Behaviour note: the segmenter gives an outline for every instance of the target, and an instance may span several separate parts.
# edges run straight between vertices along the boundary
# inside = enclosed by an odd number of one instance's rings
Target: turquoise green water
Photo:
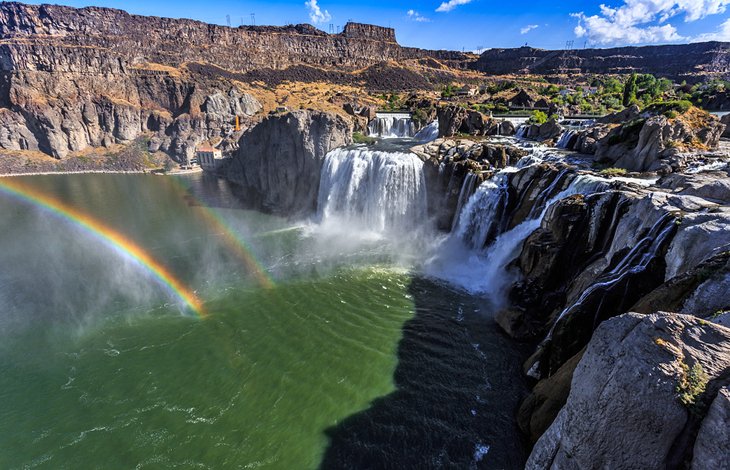
[[[371,427],[375,437],[351,440],[364,425],[351,419],[377,409],[377,400],[406,391],[442,404],[443,438],[435,431],[421,454],[451,455],[451,461],[486,463],[474,457],[475,446],[492,445],[494,454],[511,456],[502,462],[521,462],[521,445],[514,436],[499,445],[496,440],[515,435],[510,409],[519,393],[493,385],[516,375],[519,361],[507,345],[488,336],[492,324],[478,314],[478,302],[438,286],[415,290],[405,251],[382,240],[361,239],[355,234],[324,234],[288,221],[239,209],[225,187],[216,181],[148,176],[89,175],[24,178],[25,182],[105,222],[144,247],[201,297],[210,316],[202,320],[186,311],[180,301],[139,267],[68,223],[0,194],[0,412],[0,468],[302,468],[339,467],[362,449],[381,448],[386,462],[393,435],[389,425]],[[199,214],[201,203],[212,207],[234,230],[276,282],[275,289],[261,289],[254,274],[231,253],[219,230]],[[400,431],[406,441],[431,424],[434,406],[415,406],[411,399],[396,408],[416,421]],[[474,380],[431,396],[430,378],[417,378],[428,369],[438,374],[437,382],[456,383],[471,375]],[[508,409],[496,427],[474,417],[497,412],[490,409]],[[487,366],[483,345],[494,342],[496,366]],[[465,428],[454,451],[449,425]],[[392,462],[410,466],[398,457],[405,446],[397,445]],[[493,368],[505,376],[500,379],[482,379]],[[449,366],[467,357],[466,370]],[[482,339],[471,337],[470,328],[481,331]],[[438,307],[427,296],[446,300]]]

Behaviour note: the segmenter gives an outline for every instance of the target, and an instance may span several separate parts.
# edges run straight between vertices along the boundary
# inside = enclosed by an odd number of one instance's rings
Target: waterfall
[[[568,130],[563,132],[560,138],[556,144],[557,148],[563,149],[567,149],[570,145],[571,141],[576,134],[576,130]]]
[[[565,180],[568,171],[558,172],[545,192],[545,196],[538,198],[530,215],[527,219],[510,230],[506,230],[509,220],[506,210],[509,202],[509,174],[520,170],[513,168],[507,168],[479,186],[476,191],[468,200],[458,216],[457,226],[439,248],[439,253],[427,262],[427,272],[433,276],[463,287],[474,294],[488,294],[496,306],[504,302],[503,296],[508,286],[514,279],[514,274],[509,271],[508,266],[519,253],[524,242],[541,224],[550,207],[558,201],[575,194],[588,194],[608,189],[610,180],[587,174],[569,175],[572,179],[565,189],[551,196]]]
[[[493,178],[481,184],[455,217],[455,229],[454,234],[470,249],[479,250],[483,249],[488,240],[499,233],[503,218],[503,212],[506,206],[508,197],[508,172],[500,172]]]
[[[674,216],[667,212],[656,221],[646,235],[634,245],[615,267],[599,276],[592,284],[581,293],[577,300],[566,306],[553,322],[548,333],[539,346],[544,349],[551,341],[558,325],[562,320],[580,310],[594,295],[603,295],[630,276],[639,274],[647,269],[652,261],[661,256],[661,250],[677,230]],[[536,361],[529,370],[528,375],[540,379],[540,361]],[[600,311],[592,312],[595,316],[599,315]]]
[[[439,135],[439,124],[437,119],[427,126],[420,130],[415,136],[415,140],[416,140],[422,143],[427,143],[437,139]]]
[[[408,138],[413,137],[416,133],[415,124],[408,114],[397,114],[393,115],[389,115],[376,117],[368,126],[369,136],[373,137],[388,138]]]
[[[522,138],[522,139],[526,138],[527,133],[530,127],[529,125],[523,124],[518,127],[515,136],[517,138]]]
[[[470,171],[466,176],[462,185],[458,199],[453,222],[452,223],[452,232],[457,227],[461,212],[463,207],[475,191],[476,184],[478,180],[478,175]]]
[[[383,232],[387,230],[410,230],[422,224],[427,217],[427,197],[423,163],[416,155],[409,153],[394,153],[357,148],[351,149],[342,148],[334,150],[327,154],[322,170],[318,201],[318,218],[323,225],[330,221],[346,226],[352,226],[375,232]]]

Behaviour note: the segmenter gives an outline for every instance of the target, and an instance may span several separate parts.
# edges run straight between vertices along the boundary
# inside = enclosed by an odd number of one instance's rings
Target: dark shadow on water
[[[493,320],[492,313],[484,300],[466,296],[424,279],[415,279],[409,288],[415,302],[415,316],[403,326],[403,335],[398,348],[398,363],[394,378],[397,390],[387,396],[375,400],[368,409],[350,417],[326,431],[330,441],[321,465],[321,469],[376,469],[487,468],[502,469],[523,468],[527,455],[526,445],[515,422],[516,409],[528,390],[521,374],[521,365],[527,351],[504,335]]]

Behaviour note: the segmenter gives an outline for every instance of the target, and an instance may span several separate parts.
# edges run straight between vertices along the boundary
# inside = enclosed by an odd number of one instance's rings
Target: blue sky
[[[525,44],[545,48],[563,48],[570,39],[576,48],[693,42],[705,40],[730,40],[730,0],[604,0],[600,1],[556,0],[509,2],[502,0],[441,0],[431,1],[371,0],[364,2],[350,2],[339,0],[291,0],[257,1],[227,0],[211,2],[187,0],[168,1],[116,0],[60,0],[63,4],[80,7],[90,5],[115,7],[139,14],[195,19],[224,25],[228,14],[234,27],[241,23],[250,24],[253,12],[257,24],[313,23],[324,31],[342,26],[349,20],[395,27],[399,41],[402,45],[435,49],[470,50],[494,47],[517,47]]]

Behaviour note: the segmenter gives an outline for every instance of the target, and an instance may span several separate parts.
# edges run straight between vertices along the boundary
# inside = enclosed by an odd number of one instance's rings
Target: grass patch
[[[679,382],[676,389],[679,399],[685,406],[690,407],[696,405],[699,397],[704,392],[709,380],[709,378],[699,363],[697,363],[690,367],[684,362],[681,363],[682,370]]]
[[[609,167],[611,168],[605,168],[598,173],[602,176],[607,177],[617,177],[624,176],[627,174],[627,170],[623,168]]]
[[[359,132],[354,132],[353,135],[353,142],[359,144],[364,144],[371,145],[377,142],[377,139],[365,135]]]

